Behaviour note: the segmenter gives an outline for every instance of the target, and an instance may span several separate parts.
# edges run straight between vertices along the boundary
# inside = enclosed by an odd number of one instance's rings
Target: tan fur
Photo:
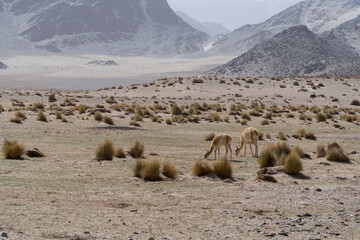
[[[250,146],[250,147],[252,154],[253,157],[258,157],[258,139],[259,133],[257,129],[252,127],[250,127],[245,129],[244,129],[241,134],[240,141],[240,146],[238,147],[236,147],[236,152],[235,150],[236,157],[240,152],[241,150],[244,146],[245,144],[245,148],[243,157],[245,157],[246,153],[246,146],[247,142]],[[255,146],[255,155],[254,155],[251,144],[253,143]]]
[[[230,135],[226,134],[220,134],[216,136],[215,136],[211,143],[211,145],[210,149],[204,156],[205,159],[209,157],[209,156],[215,149],[215,161],[216,159],[216,154],[218,150],[219,159],[220,157],[220,148],[221,146],[225,146],[226,150],[226,154],[225,157],[227,156],[228,152],[229,149],[230,151],[230,161],[232,157],[232,151],[231,146],[232,138]]]

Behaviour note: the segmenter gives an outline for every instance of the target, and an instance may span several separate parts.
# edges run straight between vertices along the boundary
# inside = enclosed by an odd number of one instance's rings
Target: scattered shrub
[[[111,161],[112,160],[114,155],[114,150],[113,143],[111,140],[107,140],[102,144],[101,144],[96,148],[95,152],[95,156],[96,160],[100,161],[109,160]]]
[[[245,119],[240,122],[242,126],[243,125],[246,125],[247,124],[247,120]]]
[[[113,119],[109,116],[104,116],[103,118],[103,122],[109,125],[114,125],[114,123]]]
[[[222,179],[227,179],[232,178],[232,175],[233,171],[232,166],[230,162],[227,158],[222,158],[222,159],[214,163],[213,162],[214,173],[219,177]]]
[[[56,102],[57,100],[55,96],[55,93],[51,93],[48,98],[48,101],[51,102]]]
[[[204,83],[203,79],[200,79],[196,78],[192,80],[192,83],[195,84]]]
[[[56,119],[62,119],[62,113],[59,111],[57,111],[55,115],[56,117]]]
[[[333,143],[328,145],[326,159],[330,161],[346,163],[349,163],[350,161],[349,157],[345,155],[343,148],[335,142]]]
[[[15,117],[20,119],[23,120],[27,119],[27,117],[25,113],[20,111],[18,111],[15,113]]]
[[[64,117],[62,117],[61,122],[65,123],[68,122],[66,118]]]
[[[138,122],[142,122],[143,120],[142,116],[140,114],[136,113],[133,118],[134,121]]]
[[[242,119],[246,120],[251,121],[251,118],[249,114],[247,113],[242,113],[241,118],[242,116]]]
[[[299,173],[303,170],[303,165],[301,160],[297,152],[296,151],[292,151],[288,157],[286,158],[284,166],[285,172],[290,175],[295,175]]]
[[[305,139],[314,140],[316,140],[317,139],[313,132],[306,132],[305,135]]]
[[[79,105],[78,111],[80,115],[81,114],[85,113],[88,108],[86,105]]]
[[[135,121],[131,121],[130,124],[130,126],[140,127],[142,126]]]
[[[101,122],[103,118],[102,114],[100,112],[96,112],[94,115],[94,120],[97,121]]]
[[[144,144],[137,140],[134,145],[130,148],[129,154],[134,158],[139,159],[137,158],[142,158],[145,150]]]
[[[326,151],[324,146],[322,145],[318,145],[317,148],[317,158],[327,157],[326,156]]]
[[[325,122],[327,119],[326,115],[322,113],[317,113],[315,117],[315,118],[317,121],[318,122]]]
[[[198,176],[202,176],[207,175],[213,172],[213,169],[207,160],[202,160],[200,159],[195,162],[193,169],[193,175]]]
[[[165,123],[168,125],[172,125],[172,120],[168,118],[168,119],[165,120]]]
[[[350,105],[359,106],[360,106],[360,101],[358,100],[353,100],[350,104]]]
[[[282,132],[279,132],[278,136],[279,140],[286,141],[287,139],[286,135]]]
[[[5,157],[5,159],[20,159],[21,157],[25,152],[25,147],[23,144],[19,144],[17,140],[11,141],[9,141],[5,139],[4,141],[2,150]]]
[[[43,111],[40,111],[37,116],[37,121],[47,122],[47,117],[45,115]]]
[[[283,143],[279,143],[276,145],[274,144],[267,147],[261,154],[259,160],[258,158],[258,162],[261,168],[268,167],[279,166],[284,164],[287,156],[290,154],[291,150],[290,146],[285,142],[281,142]]]
[[[269,125],[269,121],[267,119],[263,119],[265,120],[262,120],[261,125]]]
[[[133,167],[133,172],[135,177],[141,178],[141,173],[145,165],[145,160],[141,159],[137,159],[135,165],[134,169]]]
[[[11,123],[15,123],[20,124],[22,123],[22,119],[18,117],[13,117],[15,118],[11,118],[10,121]]]
[[[118,147],[115,151],[115,157],[120,158],[126,158],[126,155],[123,149],[124,148]]]
[[[205,136],[205,141],[212,141],[215,136],[215,134],[213,133],[211,133]]]
[[[180,109],[175,103],[173,106],[172,104],[171,111],[172,115],[181,115],[182,113],[181,107]]]
[[[167,161],[163,163],[163,165],[162,174],[167,177],[173,179],[177,179],[179,174],[176,166],[175,163],[168,161]]]
[[[304,138],[304,137],[306,133],[305,129],[300,129],[302,130],[298,130],[297,135],[299,138]]]
[[[157,160],[149,160],[151,161],[146,161],[141,171],[141,177],[143,180],[152,181],[157,181],[161,180],[160,175],[160,168],[161,166],[159,161]]]

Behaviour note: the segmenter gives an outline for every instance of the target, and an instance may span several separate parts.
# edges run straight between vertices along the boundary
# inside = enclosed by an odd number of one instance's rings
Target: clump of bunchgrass
[[[96,112],[94,115],[94,120],[100,122],[102,121],[103,117],[101,113],[100,112]]]
[[[134,145],[130,148],[129,154],[134,158],[136,159],[138,158],[142,158],[145,150],[145,148],[144,144],[137,140]]]
[[[145,165],[145,160],[141,159],[137,159],[135,165],[133,169],[134,176],[140,178],[141,178],[141,173]]]
[[[17,140],[11,141],[9,141],[5,139],[4,141],[2,150],[4,155],[6,159],[21,159],[21,157],[25,152],[25,147],[23,144],[19,144]]]
[[[317,121],[318,122],[325,122],[327,119],[326,115],[322,113],[317,113],[315,117],[315,118]]]
[[[287,137],[286,136],[283,132],[279,132],[278,136],[279,140],[286,141],[287,141]]]
[[[200,160],[195,161],[195,163],[193,167],[193,175],[198,176],[204,176],[214,172],[212,167],[207,160],[203,160],[199,159]]]
[[[161,164],[160,163],[158,160],[148,160],[150,161],[146,161],[141,171],[141,177],[143,180],[150,181],[157,181],[161,180],[160,173]]]
[[[37,121],[47,122],[47,118],[43,111],[40,111],[37,116]]]
[[[214,163],[213,164],[214,172],[219,178],[223,179],[227,179],[232,178],[232,175],[233,171],[232,166],[230,162],[227,158],[226,159],[225,157],[220,160]]]
[[[103,118],[103,122],[109,125],[114,125],[114,123],[113,119],[109,116],[104,116]]]
[[[284,166],[285,172],[290,175],[295,175],[299,173],[303,170],[303,165],[301,160],[300,157],[296,151],[292,151],[288,157],[286,158]]]
[[[115,157],[120,158],[126,158],[126,155],[123,149],[124,148],[119,147],[117,149],[116,147],[115,153]]]
[[[318,145],[317,148],[317,158],[327,157],[326,156],[326,151],[324,145]]]
[[[333,143],[328,145],[326,158],[327,160],[335,162],[350,163],[350,160],[348,156],[346,155],[345,154],[343,149],[340,145],[335,142]]]
[[[167,177],[173,179],[177,179],[179,174],[178,171],[177,167],[176,167],[175,163],[168,161],[167,161],[163,163],[162,174]]]
[[[95,151],[95,157],[97,161],[103,161],[107,160],[110,161],[112,160],[114,155],[114,151],[113,142],[110,140],[106,140],[106,141],[98,146]]]

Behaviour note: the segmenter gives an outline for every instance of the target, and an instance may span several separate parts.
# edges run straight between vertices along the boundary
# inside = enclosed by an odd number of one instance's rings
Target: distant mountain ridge
[[[360,60],[359,56],[344,45],[344,49],[338,49],[312,32],[305,25],[298,25],[285,30],[260,44],[257,45],[245,53],[232,60],[226,64],[208,72],[209,75],[232,76],[265,76],[269,77],[276,76],[289,76],[312,75],[331,73],[335,74],[348,75],[349,68],[354,69],[354,63]]]
[[[207,34],[212,37],[215,37],[219,35],[222,35],[230,33],[230,30],[229,30],[225,27],[222,25],[218,23],[208,22],[201,23],[187,15],[186,13],[180,11],[176,11],[176,14],[180,17],[191,26],[196,29]]]
[[[200,51],[203,43],[209,39],[207,35],[192,28],[173,12],[166,0],[123,0],[119,1],[109,0],[8,0],[0,0],[0,19],[4,20],[0,22],[0,29],[9,29],[6,34],[16,39],[28,41],[30,45],[53,51],[76,52],[95,52],[134,55],[152,54],[167,55],[190,53]],[[8,41],[8,38],[0,37],[0,41]]]
[[[256,45],[272,37],[276,34],[290,27],[300,25],[305,25],[312,31],[317,34],[332,30],[349,21],[354,19],[360,15],[360,0],[305,0],[291,7],[272,17],[263,23],[251,25],[246,25],[232,32],[213,44],[213,47],[207,52],[212,55],[224,54],[233,55],[239,55],[247,51]],[[354,46],[360,51],[360,46],[353,41],[348,41],[348,43]]]

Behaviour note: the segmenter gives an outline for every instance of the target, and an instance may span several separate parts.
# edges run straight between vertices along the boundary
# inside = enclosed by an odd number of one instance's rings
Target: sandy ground
[[[41,55],[17,56],[9,55],[0,59],[10,68],[0,71],[0,86],[4,88],[16,88],[49,89],[53,88],[58,89],[78,89],[82,90],[97,89],[106,86],[110,87],[114,85],[129,85],[135,82],[140,83],[147,82],[157,78],[167,76],[192,75],[207,71],[232,59],[234,57],[228,56],[207,57],[201,58],[194,58],[183,56],[168,58],[142,57],[126,57],[95,55]],[[113,66],[88,65],[89,62],[96,61],[112,61],[116,62],[119,65]]]
[[[245,126],[238,124],[232,115],[229,123],[223,122],[178,123],[171,125],[152,123],[150,119],[144,119],[139,129],[129,125],[132,114],[115,111],[107,113],[116,121],[113,127],[94,121],[90,112],[66,116],[68,124],[55,119],[55,111],[46,110],[49,123],[36,121],[37,112],[23,110],[29,118],[20,125],[8,122],[14,115],[12,100],[16,99],[24,102],[26,107],[36,102],[43,102],[48,108],[48,95],[51,91],[31,90],[0,90],[0,103],[6,110],[0,114],[0,143],[5,139],[16,139],[25,144],[28,149],[36,147],[45,153],[46,157],[41,159],[7,160],[0,156],[0,232],[6,232],[8,239],[261,239],[360,239],[360,148],[360,129],[358,120],[351,123],[341,120],[342,112],[334,117],[343,130],[336,128],[331,120],[321,123],[298,120],[298,112],[293,112],[296,118],[274,117],[270,125],[261,125],[262,117],[253,117]],[[359,107],[349,105],[353,99],[359,99],[359,79],[299,79],[299,86],[293,86],[294,79],[273,80],[259,79],[250,84],[238,79],[240,86],[232,84],[237,80],[225,79],[223,84],[216,80],[206,80],[202,83],[192,85],[192,79],[184,78],[182,85],[177,79],[160,80],[150,84],[133,86],[122,89],[108,89],[97,91],[55,91],[58,105],[68,98],[77,100],[76,105],[85,104],[93,107],[97,104],[102,104],[109,110],[110,105],[104,101],[112,95],[119,103],[130,104],[135,103],[149,106],[155,103],[165,104],[218,103],[227,110],[219,113],[222,118],[228,116],[231,104],[242,103],[248,106],[256,99],[268,106],[275,104],[281,106],[305,104],[310,107],[314,105],[321,107],[327,105],[354,109],[355,115],[359,117]],[[204,142],[204,136],[212,132],[217,133],[226,132],[233,136],[232,148],[239,144],[241,131],[248,126],[254,126],[265,134],[270,134],[271,138],[259,142],[260,153],[266,146],[279,141],[275,138],[280,130],[288,135],[288,143],[292,146],[300,146],[312,159],[303,159],[304,169],[303,174],[291,177],[284,173],[274,175],[278,183],[255,181],[256,173],[259,169],[257,159],[250,157],[249,150],[247,157],[233,156],[234,181],[224,181],[215,178],[191,176],[193,163],[202,157],[209,147],[209,142]],[[112,139],[116,145],[128,150],[137,138],[144,142],[146,148],[145,157],[149,159],[170,160],[175,162],[182,174],[176,181],[146,182],[133,177],[132,170],[135,161],[129,156],[125,159],[116,158],[109,162],[98,162],[94,160],[94,148],[106,139]],[[335,141],[342,145],[352,160],[351,164],[329,162],[324,158],[316,159],[316,148],[318,144],[327,144]],[[300,140],[290,137],[302,128],[314,132],[318,140]],[[310,86],[310,80],[316,85],[321,83],[326,87],[313,90]],[[163,113],[164,119],[172,115]],[[309,98],[314,93],[317,98]]]

